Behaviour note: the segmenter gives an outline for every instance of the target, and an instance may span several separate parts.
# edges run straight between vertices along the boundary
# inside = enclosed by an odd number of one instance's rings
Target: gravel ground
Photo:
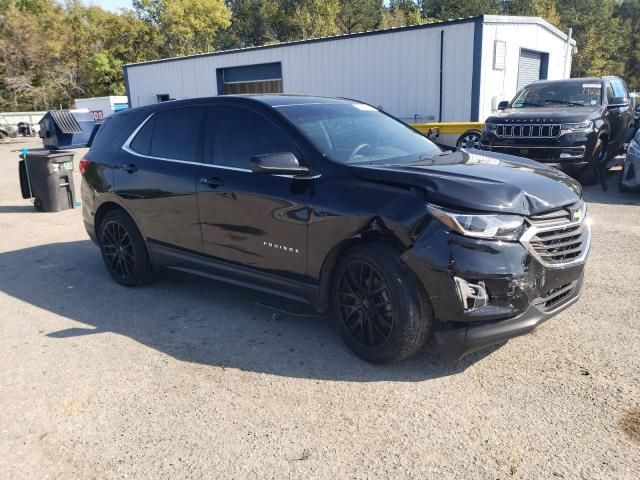
[[[15,149],[19,143],[0,145],[0,479],[77,478],[298,478],[639,479],[640,469],[640,194],[618,194],[613,173],[608,194],[591,187],[586,193],[594,223],[593,247],[582,300],[532,333],[453,364],[446,363],[432,342],[412,360],[390,366],[373,366],[360,361],[342,343],[329,319],[313,317],[308,308],[267,295],[203,279],[168,272],[147,288],[129,289],[116,285],[107,274],[97,250],[84,232],[79,209],[56,213],[36,213],[28,200],[20,200]],[[296,313],[275,315],[270,306]]]

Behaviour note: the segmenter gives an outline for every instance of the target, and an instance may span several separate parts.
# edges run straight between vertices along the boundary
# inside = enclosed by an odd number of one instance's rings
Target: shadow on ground
[[[5,206],[0,205],[0,213],[25,213],[32,212],[37,213],[37,212],[34,206],[30,204],[31,205],[3,205]]]
[[[0,291],[29,304],[83,324],[58,331],[43,331],[48,337],[63,341],[71,339],[76,342],[88,336],[111,332],[122,335],[183,361],[293,377],[334,380],[366,381],[420,381],[459,373],[496,349],[489,349],[469,356],[456,364],[445,362],[433,340],[416,357],[401,363],[383,366],[371,365],[359,359],[343,344],[330,318],[317,316],[309,307],[269,295],[207,279],[169,271],[163,272],[154,284],[135,289],[120,286],[111,280],[93,243],[88,241],[49,244],[0,254]]]

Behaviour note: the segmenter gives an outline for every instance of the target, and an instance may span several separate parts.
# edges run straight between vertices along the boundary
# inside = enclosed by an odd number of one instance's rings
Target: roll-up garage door
[[[517,89],[518,91],[525,86],[541,78],[542,56],[541,52],[536,52],[528,50],[521,50],[519,59],[519,63],[517,83]]]
[[[218,70],[218,79],[221,84],[223,94],[264,93],[282,93],[282,70],[280,61],[273,63],[250,65],[226,68]]]

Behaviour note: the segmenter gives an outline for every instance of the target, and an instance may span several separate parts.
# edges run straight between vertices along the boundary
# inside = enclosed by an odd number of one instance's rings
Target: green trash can
[[[19,173],[22,198],[34,198],[34,206],[38,211],[55,212],[75,208],[75,192],[73,174],[73,164],[74,154],[68,151],[59,150],[53,151],[46,149],[34,149],[28,151],[25,158],[21,156],[19,164]]]

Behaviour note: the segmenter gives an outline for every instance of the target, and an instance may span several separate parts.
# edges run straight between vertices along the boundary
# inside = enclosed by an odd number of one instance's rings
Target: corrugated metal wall
[[[518,79],[519,59],[522,49],[548,53],[547,79],[558,79],[567,78],[571,63],[571,48],[566,49],[566,40],[549,29],[536,24],[520,24],[485,21],[483,28],[482,62],[480,89],[482,93],[480,100],[480,121],[486,119],[494,110],[500,100],[511,100],[518,91]],[[504,64],[504,70],[495,70],[493,60],[496,40],[504,41],[506,45],[506,56]],[[567,57],[565,65],[565,53]]]
[[[470,119],[473,54],[474,21],[425,28],[326,40],[312,43],[287,44],[277,48],[264,48],[218,55],[191,58],[126,67],[132,107],[155,103],[157,94],[167,93],[176,99],[217,95],[216,68],[276,62],[282,63],[283,89],[285,93],[301,93],[355,98],[382,107],[385,111],[408,121],[437,120],[439,111],[440,59],[440,35],[444,29],[443,121],[466,120]]]
[[[438,121],[440,105],[440,62],[441,32],[443,32],[442,121],[472,121],[472,103],[478,102],[478,120],[483,121],[492,111],[498,100],[510,100],[516,93],[519,57],[521,48],[548,53],[548,79],[566,78],[570,69],[571,49],[567,49],[565,35],[541,19],[525,17],[484,16],[482,20],[472,19],[379,33],[295,43],[228,53],[129,66],[127,72],[131,105],[137,106],[155,103],[157,94],[167,94],[176,99],[218,95],[216,70],[220,68],[276,62],[282,63],[283,93],[301,93],[355,98],[377,106],[406,121]],[[493,59],[496,40],[505,41],[504,70],[495,70]],[[474,65],[474,33],[477,26],[481,34],[477,47],[478,82],[473,89]]]

